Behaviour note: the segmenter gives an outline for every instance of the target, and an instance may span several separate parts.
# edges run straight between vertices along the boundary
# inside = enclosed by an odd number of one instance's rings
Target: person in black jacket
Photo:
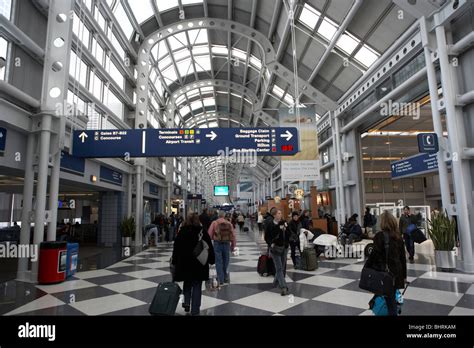
[[[207,208],[204,208],[201,215],[200,214],[199,219],[205,231],[207,232],[211,224],[211,218],[210,218],[208,213]]]
[[[267,233],[269,226],[270,228],[274,220],[274,217],[276,213],[277,209],[276,207],[272,207],[269,212],[266,213],[265,218],[263,223],[264,233],[264,238],[269,248],[271,244],[271,239],[267,238],[269,235],[269,233]]]
[[[293,262],[295,269],[298,267],[298,263],[296,259],[296,248],[300,249],[299,244],[299,234],[301,227],[300,223],[298,222],[299,216],[298,211],[297,213],[296,211],[292,213],[292,218],[288,225],[289,237],[289,243],[291,250],[291,258]],[[300,252],[301,254],[301,250],[299,250]]]
[[[304,210],[300,218],[301,227],[305,229],[310,230],[311,224],[311,220],[309,216],[309,212],[308,210]]]
[[[202,295],[202,282],[209,280],[209,264],[215,264],[215,256],[212,243],[208,233],[204,231],[199,221],[199,216],[195,213],[190,213],[188,216],[175,240],[172,257],[172,263],[175,267],[174,282],[184,281],[183,289],[184,297],[183,307],[187,313],[191,310],[191,315],[199,315]],[[209,256],[206,264],[202,265],[193,254],[193,251],[198,242],[200,234],[202,233],[202,239],[209,245]]]
[[[282,218],[282,213],[280,210],[276,210],[273,222],[267,228],[268,238],[271,242],[270,247],[270,253],[275,266],[275,277],[273,285],[278,285],[281,290],[281,295],[284,296],[288,294],[288,288],[285,280],[286,272],[286,265],[290,234],[287,230],[287,224]]]
[[[397,307],[395,295],[396,289],[402,289],[405,287],[407,276],[407,266],[404,242],[399,232],[396,219],[390,212],[386,211],[381,216],[381,222],[380,226],[382,231],[378,232],[374,238],[374,248],[367,261],[365,267],[371,268],[380,271],[385,271],[386,259],[384,231],[389,234],[388,268],[394,278],[394,285],[393,292],[390,296],[386,298],[387,306],[389,315],[397,315]]]

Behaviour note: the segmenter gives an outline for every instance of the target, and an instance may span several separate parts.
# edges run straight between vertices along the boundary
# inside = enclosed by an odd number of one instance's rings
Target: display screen
[[[214,186],[214,196],[228,196],[229,194],[229,186]]]

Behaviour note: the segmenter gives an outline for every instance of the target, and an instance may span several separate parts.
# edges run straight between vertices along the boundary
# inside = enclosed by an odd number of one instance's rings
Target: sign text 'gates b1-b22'
[[[127,156],[134,157],[166,157],[217,156],[219,152],[227,148],[237,152],[254,151],[261,156],[283,156],[294,155],[299,151],[298,144],[298,135],[296,127],[278,128],[221,128],[199,129],[149,129],[103,130],[80,130],[74,132],[73,149],[73,155],[77,157],[96,158],[119,157]]]

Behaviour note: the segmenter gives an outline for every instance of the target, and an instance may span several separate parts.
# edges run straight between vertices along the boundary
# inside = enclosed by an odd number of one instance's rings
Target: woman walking
[[[209,280],[209,265],[215,264],[215,256],[212,243],[207,231],[204,231],[200,222],[198,214],[191,212],[183,223],[179,233],[176,237],[172,257],[172,263],[175,267],[174,281],[179,282],[184,281],[183,289],[184,297],[183,307],[186,313],[191,311],[191,315],[199,315],[200,311],[202,292],[202,282]],[[200,238],[207,243],[209,250],[209,255],[207,261],[203,266],[193,254],[193,252]]]
[[[267,230],[269,234],[268,239],[271,242],[270,247],[270,253],[275,265],[275,279],[273,283],[274,285],[278,285],[281,290],[281,295],[284,296],[288,294],[288,288],[285,280],[286,272],[286,267],[290,233],[287,230],[287,224],[282,218],[282,214],[281,210],[277,210],[274,216],[273,222],[269,225]]]

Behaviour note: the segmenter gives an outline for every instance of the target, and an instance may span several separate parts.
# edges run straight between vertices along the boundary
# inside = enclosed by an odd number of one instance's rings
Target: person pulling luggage
[[[186,313],[191,311],[191,315],[195,316],[200,314],[200,310],[202,294],[202,282],[209,280],[209,265],[215,264],[215,254],[211,239],[200,223],[198,214],[194,213],[189,213],[186,219],[183,223],[179,233],[176,237],[174,244],[171,263],[174,267],[174,282],[184,281],[183,285],[184,301],[182,305]],[[208,256],[207,261],[204,265],[195,257],[195,249],[200,237],[208,246]]]
[[[282,218],[282,213],[280,210],[276,210],[273,222],[267,229],[268,234],[267,238],[271,241],[270,248],[270,253],[275,266],[275,278],[273,284],[278,285],[281,290],[281,295],[283,296],[288,295],[288,287],[285,279],[286,275],[286,267],[290,233],[287,230],[287,224]]]

